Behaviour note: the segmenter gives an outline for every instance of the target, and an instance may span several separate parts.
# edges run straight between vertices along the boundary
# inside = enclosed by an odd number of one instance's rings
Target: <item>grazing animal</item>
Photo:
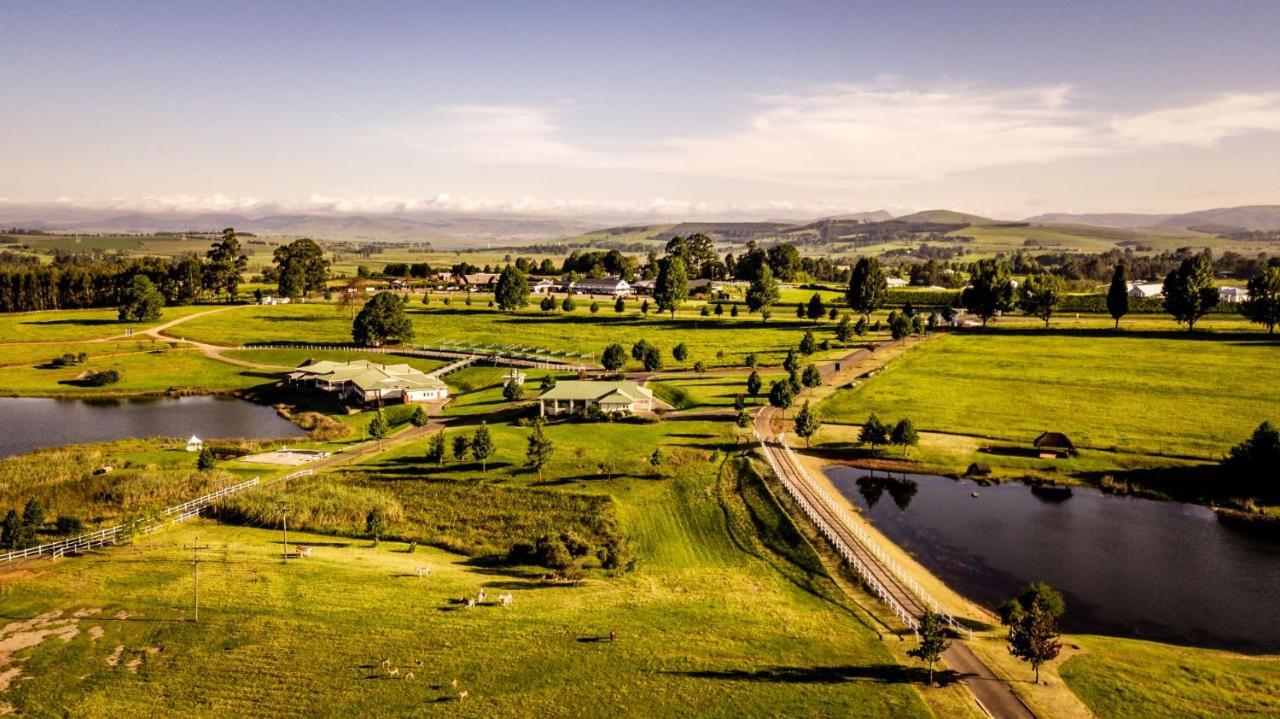
[[[469,694],[469,690],[461,690],[458,695],[458,701],[462,701],[468,698]]]
[[[486,599],[486,595],[483,589],[481,589],[478,594],[476,599],[477,603],[484,603]]]
[[[509,593],[505,594],[498,595],[497,599],[502,607],[508,607],[512,606],[513,600],[513,595]]]
[[[387,672],[388,677],[394,677],[399,676],[400,672],[398,667],[392,666]]]
[[[384,658],[380,663],[381,668],[385,671],[389,670],[391,666],[391,658]]]
[[[451,682],[451,687],[456,689],[458,687],[459,681],[456,677]]]
[[[473,609],[476,605],[476,601],[473,599],[467,599],[465,605],[467,609]]]
[[[312,548],[304,546],[297,546],[297,554],[299,558],[310,558],[312,555]]]
[[[430,567],[426,566],[422,566],[415,569],[416,576],[420,578],[424,576],[429,576],[431,572]]]
[[[405,680],[412,680],[416,677],[412,671],[406,671],[402,678]]]

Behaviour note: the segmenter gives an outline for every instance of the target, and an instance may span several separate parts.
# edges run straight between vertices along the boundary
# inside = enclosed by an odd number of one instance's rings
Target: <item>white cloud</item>
[[[565,107],[507,106],[446,106],[425,122],[379,126],[368,139],[435,158],[477,165],[531,166],[574,169],[624,169],[696,177],[759,181],[781,185],[849,191],[942,181],[963,173],[1016,164],[1048,163],[1071,158],[1125,154],[1163,146],[1208,147],[1234,135],[1252,131],[1280,132],[1280,93],[1229,94],[1187,106],[1123,115],[1073,107],[1070,85],[1005,90],[968,86],[918,90],[887,78],[874,85],[835,85],[802,92],[752,96],[748,111],[736,128],[726,132],[606,141],[567,131],[562,122]]]
[[[1155,111],[1114,120],[1112,126],[1119,144],[1142,147],[1171,146],[1211,147],[1230,137],[1254,131],[1280,132],[1280,92],[1251,94],[1229,94],[1196,105]]]

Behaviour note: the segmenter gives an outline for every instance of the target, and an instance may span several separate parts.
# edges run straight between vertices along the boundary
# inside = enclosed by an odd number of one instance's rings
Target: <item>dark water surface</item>
[[[266,438],[300,436],[306,432],[278,415],[273,408],[230,397],[200,396],[201,397],[73,400],[34,398],[0,398],[0,457],[17,455],[42,447],[137,437],[168,436],[185,438],[194,434],[204,439],[231,438]]]
[[[1068,631],[1095,632],[1251,650],[1280,651],[1280,544],[1247,536],[1219,525],[1212,511],[1202,506],[1108,495],[1091,488],[1077,488],[1069,499],[1041,497],[1019,482],[983,487],[972,482],[928,475],[892,474],[898,482],[858,483],[869,471],[840,465],[827,471],[833,483],[885,534],[957,591],[993,609],[1030,581],[1044,581],[1063,592],[1069,606],[1063,625]]]

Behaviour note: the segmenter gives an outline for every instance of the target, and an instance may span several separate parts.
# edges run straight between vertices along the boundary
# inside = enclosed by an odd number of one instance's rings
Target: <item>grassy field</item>
[[[82,396],[159,393],[171,388],[204,391],[230,391],[247,387],[273,383],[279,378],[279,372],[257,370],[236,366],[205,357],[197,350],[163,350],[105,355],[92,355],[86,364],[62,369],[46,369],[39,366],[20,365],[0,368],[0,395],[25,396]],[[119,382],[101,387],[88,387],[74,379],[84,371],[103,371],[114,368],[121,376]],[[48,359],[41,354],[40,363]]]
[[[1059,673],[1068,685],[1098,716],[1110,719],[1133,719],[1155,716],[1204,717],[1259,717],[1280,715],[1280,657],[1268,656],[1257,657],[1209,650],[1191,649],[1141,641],[1094,636],[1072,637],[1083,649],[1059,667]]]
[[[23,342],[42,343],[89,340],[123,335],[127,329],[138,330],[174,319],[210,309],[206,304],[162,308],[161,319],[151,323],[125,323],[118,320],[117,310],[113,308],[22,313],[0,313],[0,342],[9,343]]]
[[[708,460],[728,441],[716,423],[673,422],[660,425],[556,425],[549,429],[558,452],[544,479],[520,467],[525,430],[507,422],[492,425],[499,451],[486,474],[470,462],[437,469],[423,464],[421,447],[402,447],[352,468],[384,482],[398,481],[414,492],[430,492],[433,484],[479,482],[497,489],[569,493],[615,502],[635,557],[634,570],[612,579],[595,573],[579,588],[542,582],[534,569],[481,564],[429,547],[408,555],[398,543],[290,535],[316,548],[314,559],[282,566],[275,529],[202,524],[155,534],[141,544],[51,566],[36,575],[21,571],[0,575],[5,616],[30,618],[63,611],[77,630],[67,641],[49,638],[14,659],[24,676],[5,699],[25,713],[39,716],[73,704],[86,717],[149,712],[161,697],[167,711],[203,717],[251,711],[259,717],[419,714],[432,702],[456,716],[688,716],[792,715],[922,716],[928,712],[912,685],[920,671],[899,667],[860,616],[806,560],[804,546],[751,541],[728,516],[778,523],[777,509],[757,503],[746,509]],[[201,573],[201,624],[185,623],[192,579],[184,544],[210,544]],[[515,594],[515,607],[459,609],[456,600],[480,591]],[[673,457],[659,479],[640,455],[661,442]],[[383,679],[377,664],[387,657],[415,679]],[[621,445],[635,449],[606,474],[598,472]],[[413,577],[414,566],[432,566],[429,578]],[[464,515],[467,492],[452,494]],[[459,703],[452,679],[471,696]],[[487,490],[469,501],[490,501]]]
[[[607,300],[601,300],[601,311],[594,316],[587,311],[588,301],[580,301],[576,312],[545,314],[533,309],[509,315],[494,311],[478,303],[468,308],[457,302],[446,308],[436,299],[431,306],[411,305],[410,314],[415,326],[415,342],[426,343],[448,340],[498,344],[515,344],[596,354],[596,358],[610,342],[619,342],[628,348],[642,337],[664,349],[666,367],[677,366],[669,350],[682,341],[690,349],[686,367],[701,359],[709,366],[742,365],[746,352],[760,352],[761,362],[779,364],[787,348],[795,347],[806,330],[812,329],[819,340],[834,338],[834,323],[827,321],[815,324],[777,315],[766,324],[757,317],[703,318],[691,311],[679,312],[674,320],[668,315],[642,315],[633,301],[628,311],[618,315]],[[329,304],[313,303],[237,310],[196,318],[180,326],[182,336],[223,346],[276,341],[350,342],[351,317]]]
[[[1180,337],[995,331],[942,336],[920,345],[858,388],[839,390],[821,405],[828,422],[861,423],[871,411],[890,418],[910,417],[920,430],[978,436],[1025,447],[1043,430],[1065,431],[1086,452],[1091,449],[1215,460],[1265,419],[1275,420],[1280,402],[1280,344],[1258,337],[1184,339]]]

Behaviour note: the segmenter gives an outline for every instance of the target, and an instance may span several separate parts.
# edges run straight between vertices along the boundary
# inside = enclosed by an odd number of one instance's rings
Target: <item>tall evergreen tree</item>
[[[248,258],[243,253],[234,228],[227,227],[223,230],[221,239],[213,245],[207,254],[210,261],[207,267],[208,277],[205,283],[212,290],[223,293],[228,300],[236,299],[242,275],[247,268]]]
[[[809,300],[806,306],[806,315],[809,320],[816,322],[822,318],[826,313],[826,307],[820,295],[815,292]]]
[[[846,299],[851,309],[868,317],[886,302],[888,295],[887,281],[877,258],[859,258],[851,272],[849,284],[846,294]]]
[[[684,262],[679,256],[673,255],[663,259],[660,266],[654,289],[654,297],[658,310],[670,312],[672,318],[682,302],[688,297],[688,277]]]
[[[1130,308],[1127,269],[1124,263],[1118,263],[1115,267],[1106,299],[1107,308],[1115,323],[1115,329],[1118,330],[1121,318],[1127,314]]]

